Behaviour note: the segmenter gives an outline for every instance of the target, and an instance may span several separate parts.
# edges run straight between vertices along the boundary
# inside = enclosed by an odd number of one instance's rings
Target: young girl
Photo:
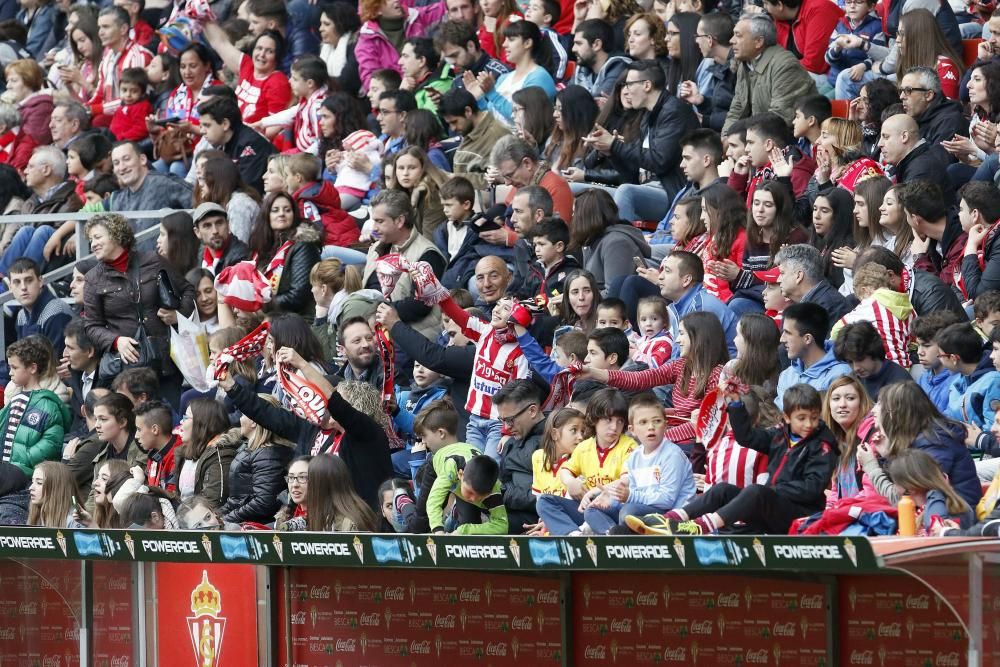
[[[676,424],[667,430],[666,437],[681,446],[691,459],[695,474],[704,472],[705,449],[695,442],[694,428],[690,421],[692,411],[700,406],[707,390],[718,386],[723,365],[729,360],[723,329],[715,314],[704,312],[692,312],[681,320],[677,342],[681,356],[658,368],[636,372],[603,370],[585,367],[577,379],[591,379],[632,392],[670,384],[674,385],[672,396],[673,406],[670,415]]]
[[[158,487],[141,487],[137,490],[128,494],[118,494],[125,497],[115,499],[116,509],[119,513],[122,527],[141,526],[145,529],[156,530],[177,530],[179,526],[173,501],[167,493]]]
[[[492,58],[501,60],[507,66],[513,65],[507,58],[503,45],[505,28],[514,22],[522,20],[523,16],[515,0],[480,0],[479,4],[485,18],[493,19],[494,27],[492,31],[488,28],[488,22],[484,20],[479,28],[478,35],[481,48]]]
[[[899,454],[889,465],[889,473],[896,486],[910,496],[921,514],[921,522],[923,531],[930,534],[934,518],[954,521],[963,529],[971,526],[976,520],[975,514],[967,502],[955,491],[933,457],[924,451],[910,449]]]
[[[754,272],[766,269],[774,264],[774,256],[786,244],[804,243],[807,239],[806,232],[794,221],[792,200],[787,187],[778,181],[768,181],[760,184],[754,190],[746,220],[746,242],[741,260],[737,262],[727,259],[708,261],[705,266],[706,271],[727,281],[732,296],[729,300],[730,308],[738,315],[748,312],[760,312],[762,308],[762,294],[764,283],[755,277]]]
[[[61,463],[49,461],[43,461],[34,468],[29,489],[30,502],[27,525],[54,528],[84,528],[89,527],[78,520],[77,510],[83,506],[73,474],[69,467]]]
[[[565,495],[546,494],[539,496],[536,506],[540,520],[552,535],[578,535],[590,531],[585,525],[584,511],[603,491],[604,487],[620,479],[624,465],[637,442],[624,432],[628,417],[628,404],[623,394],[618,390],[607,388],[597,392],[589,401],[586,414],[586,423],[596,435],[581,442],[559,469],[558,476],[565,488]]]
[[[532,491],[537,496],[548,494],[565,497],[566,489],[559,476],[559,471],[579,444],[589,434],[584,414],[575,409],[566,407],[549,414],[545,427],[545,431],[539,447],[532,455],[533,476]]]
[[[843,271],[844,281],[839,291],[846,296],[853,293],[852,282],[853,267],[858,256],[873,245],[885,246],[887,242],[879,222],[880,208],[886,193],[893,183],[886,177],[873,177],[862,180],[856,185],[854,195],[853,247],[832,248],[830,255],[833,265]]]
[[[914,259],[911,248],[914,238],[913,229],[907,222],[906,217],[897,192],[899,185],[894,185],[886,191],[879,209],[879,216],[878,223],[886,239],[886,247],[892,250],[906,266],[912,267]]]
[[[633,361],[646,364],[648,368],[653,369],[657,368],[668,362],[671,357],[673,346],[673,342],[670,332],[670,321],[666,303],[662,297],[655,296],[642,298],[637,307],[638,329],[639,337],[635,344],[636,351],[633,357]]]
[[[860,382],[851,376],[844,376],[835,380],[828,388],[824,402],[822,420],[828,425],[840,448],[840,457],[827,498],[827,506],[838,500],[855,496],[861,491],[861,470],[856,457],[859,441],[858,430],[862,422],[871,410],[872,404]]]
[[[132,478],[127,461],[119,459],[113,459],[102,464],[98,467],[93,484],[93,501],[94,505],[93,520],[93,527],[100,528],[119,528],[118,514],[112,503],[113,496],[122,486]]]
[[[732,265],[726,274],[735,273],[732,269],[741,270],[747,238],[745,226],[747,213],[743,200],[733,189],[724,184],[714,184],[701,191],[701,219],[708,233],[709,240],[702,259],[706,261],[704,284],[707,291],[726,303],[732,296],[728,278],[717,274],[708,268],[710,264],[717,267]]]
[[[407,527],[409,518],[416,515],[416,500],[413,495],[411,484],[409,480],[398,478],[393,478],[382,483],[378,490],[381,514],[379,518],[380,532],[396,532],[403,533],[408,532]]]
[[[288,489],[288,503],[277,512],[274,524],[276,530],[285,530],[285,524],[291,519],[300,517],[304,519],[307,515],[306,498],[308,483],[308,466],[313,457],[309,455],[295,457],[289,465],[284,478]]]
[[[822,191],[813,204],[813,227],[809,243],[820,250],[825,276],[837,289],[844,283],[844,271],[833,262],[833,251],[842,248],[851,248],[854,244],[853,231],[854,201],[850,193],[838,186]]]
[[[309,278],[313,297],[316,304],[316,316],[312,326],[313,332],[320,341],[327,359],[332,359],[337,356],[336,325],[343,305],[348,295],[361,289],[361,277],[356,267],[346,265],[339,259],[332,258],[322,260],[311,268]]]
[[[596,327],[597,304],[599,300],[600,293],[595,277],[589,271],[578,269],[571,272],[567,277],[564,283],[564,294],[554,296],[549,305],[550,312],[561,319],[563,324],[575,327],[588,334]]]
[[[708,447],[704,479],[705,490],[718,483],[732,484],[740,489],[754,484],[767,469],[769,460],[767,455],[741,445],[736,440],[731,427],[727,427],[715,446]],[[774,404],[771,393],[758,386],[750,386],[750,393],[743,396],[743,403],[753,426],[767,428],[781,423],[783,419],[780,411]]]
[[[290,531],[305,530],[317,532],[375,532],[378,528],[378,519],[374,512],[355,491],[350,472],[343,460],[336,456],[316,456],[309,462],[308,469],[309,504],[310,508],[307,517],[289,519],[285,529]]]
[[[689,196],[683,198],[675,204],[670,226],[671,235],[675,243],[675,249],[691,252],[702,257],[708,243],[708,238],[704,221],[701,212],[701,198],[697,196]]]
[[[737,331],[734,341],[738,356],[726,363],[724,373],[727,377],[734,377],[751,386],[761,386],[772,396],[777,386],[777,379],[781,369],[778,353],[780,333],[769,316],[758,313],[749,313],[742,316],[737,325]]]
[[[863,266],[854,276],[854,294],[860,300],[860,304],[834,324],[831,330],[830,339],[837,340],[841,329],[848,324],[860,321],[870,321],[881,336],[887,359],[907,369],[912,365],[909,351],[911,326],[916,315],[907,293],[897,291],[898,279],[881,265],[872,262]]]

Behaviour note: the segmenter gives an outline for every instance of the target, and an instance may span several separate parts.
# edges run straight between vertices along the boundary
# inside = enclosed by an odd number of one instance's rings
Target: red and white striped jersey
[[[132,41],[127,41],[121,52],[115,52],[110,49],[105,49],[99,68],[97,84],[93,95],[89,103],[92,115],[113,115],[120,105],[119,88],[121,75],[124,69],[137,67],[145,68],[153,58],[153,54],[143,47]]]
[[[673,341],[669,331],[664,331],[650,338],[640,337],[636,343],[636,352],[632,360],[638,363],[644,363],[650,368],[657,368],[670,360],[673,346]]]
[[[727,429],[726,433],[721,438],[716,446],[707,451],[705,487],[720,483],[727,483],[743,488],[757,482],[758,475],[766,472],[768,461],[767,455],[739,445],[733,436],[731,429]]]
[[[835,341],[841,329],[848,324],[861,321],[871,322],[882,338],[887,360],[895,362],[905,369],[912,366],[908,351],[910,340],[910,330],[915,314],[907,294],[880,287],[867,298],[862,300],[857,307],[839,320],[831,330],[831,339]]]
[[[307,152],[313,154],[318,154],[319,148],[318,144],[321,136],[318,117],[318,112],[328,92],[327,86],[323,86],[315,91],[309,96],[300,100],[296,106],[290,108],[262,119],[261,124],[264,128],[275,126],[292,129],[294,136],[296,149],[300,152]]]

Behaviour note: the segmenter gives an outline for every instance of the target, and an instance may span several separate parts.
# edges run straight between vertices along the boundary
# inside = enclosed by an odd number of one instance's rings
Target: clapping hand
[[[786,156],[784,150],[775,146],[771,150],[769,155],[772,169],[777,177],[782,178],[790,178],[794,167],[794,161],[790,156]]]

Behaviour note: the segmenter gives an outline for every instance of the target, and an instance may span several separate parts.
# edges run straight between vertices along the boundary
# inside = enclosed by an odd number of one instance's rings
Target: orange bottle
[[[897,507],[898,513],[899,536],[911,537],[916,535],[916,507],[914,502],[910,496],[905,495],[900,498]]]

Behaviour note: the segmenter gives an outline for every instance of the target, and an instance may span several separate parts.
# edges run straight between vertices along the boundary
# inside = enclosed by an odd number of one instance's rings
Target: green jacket
[[[752,70],[747,63],[739,62],[734,96],[724,123],[723,134],[731,124],[743,118],[767,112],[774,112],[790,123],[794,115],[794,106],[797,100],[817,93],[815,82],[793,54],[776,44],[765,49],[754,63]]]
[[[17,466],[30,478],[36,465],[46,460],[59,461],[61,457],[64,435],[71,425],[72,420],[69,408],[51,390],[41,389],[30,392],[28,404],[13,437],[13,444],[10,462]],[[0,437],[6,438],[10,407],[8,404],[0,413]]]
[[[444,528],[444,511],[452,494],[465,502],[470,502],[461,497],[459,470],[463,469],[470,458],[483,454],[480,450],[466,443],[454,443],[439,450],[433,455],[432,464],[436,477],[427,498],[427,514],[432,532]],[[503,535],[508,533],[508,520],[506,508],[503,504],[500,481],[497,480],[490,495],[480,503],[470,503],[489,514],[489,521],[485,523],[460,525],[453,533],[463,535]]]
[[[436,113],[437,108],[435,103],[427,92],[428,88],[436,90],[442,95],[448,92],[451,88],[454,75],[450,67],[446,62],[442,62],[437,69],[430,74],[418,87],[414,94],[418,108],[427,110]]]

